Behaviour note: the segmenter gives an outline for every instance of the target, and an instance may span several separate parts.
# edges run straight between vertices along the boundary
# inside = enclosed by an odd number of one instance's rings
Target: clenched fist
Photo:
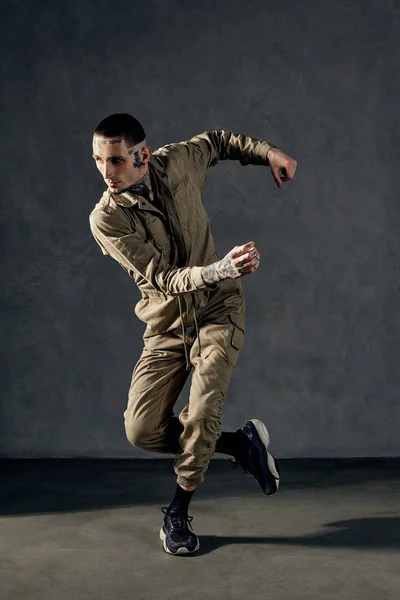
[[[297,166],[297,161],[284,153],[277,148],[273,147],[268,151],[267,156],[272,174],[278,187],[281,188],[284,182],[291,180],[294,177]]]
[[[258,268],[260,261],[260,255],[253,241],[240,246],[236,246],[222,259],[210,265],[203,267],[201,274],[204,282],[209,286],[225,279],[229,279],[238,278],[253,272]]]

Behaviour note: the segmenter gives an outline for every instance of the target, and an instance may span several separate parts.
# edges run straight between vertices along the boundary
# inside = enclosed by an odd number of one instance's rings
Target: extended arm
[[[157,151],[161,154],[169,154],[181,161],[182,166],[187,168],[200,188],[204,185],[208,168],[212,167],[222,160],[237,160],[243,165],[269,165],[267,153],[274,146],[268,142],[260,140],[243,134],[236,134],[230,131],[220,130],[201,133],[187,141],[168,145]]]
[[[230,131],[220,130],[215,130],[200,134],[187,141],[169,145],[159,150],[160,153],[175,153],[190,172],[200,188],[205,183],[207,169],[215,165],[221,160],[238,160],[241,165],[259,165],[270,166],[271,171],[278,186],[281,187],[283,182],[293,178],[297,164],[295,160],[281,151],[272,143],[243,134],[237,134]]]

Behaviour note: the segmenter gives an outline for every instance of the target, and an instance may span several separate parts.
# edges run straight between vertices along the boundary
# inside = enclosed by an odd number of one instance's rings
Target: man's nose
[[[105,170],[105,178],[107,179],[111,179],[113,174],[112,169],[112,165],[106,163]]]

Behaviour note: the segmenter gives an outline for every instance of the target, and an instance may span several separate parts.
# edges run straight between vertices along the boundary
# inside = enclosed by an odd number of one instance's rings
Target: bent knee
[[[129,442],[134,446],[138,448],[144,448],[148,445],[149,431],[144,427],[140,427],[140,425],[136,423],[129,423],[125,422],[125,428],[126,436]]]
[[[154,423],[150,420],[145,420],[129,414],[125,414],[125,430],[128,441],[135,447],[147,450],[151,448],[153,444],[154,430]]]

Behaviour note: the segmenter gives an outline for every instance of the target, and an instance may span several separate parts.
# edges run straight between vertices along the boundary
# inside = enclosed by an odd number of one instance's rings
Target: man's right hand
[[[260,261],[260,255],[253,241],[240,246],[236,246],[222,259],[210,265],[203,267],[201,274],[205,285],[212,285],[226,279],[238,278],[253,272],[258,268]]]
[[[268,152],[267,156],[272,174],[278,187],[281,188],[282,184],[294,178],[297,166],[297,161],[284,153],[276,147],[271,147]]]

